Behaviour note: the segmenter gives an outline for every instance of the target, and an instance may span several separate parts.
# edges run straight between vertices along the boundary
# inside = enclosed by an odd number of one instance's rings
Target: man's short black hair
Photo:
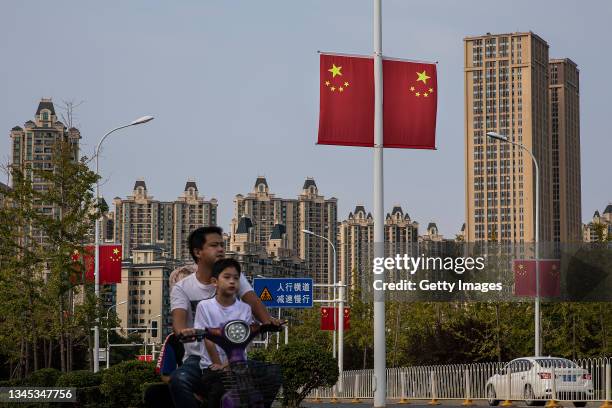
[[[215,262],[212,268],[211,276],[217,279],[223,271],[228,268],[235,268],[240,276],[241,268],[239,262],[234,259],[230,258],[225,258]]]
[[[222,236],[223,232],[222,228],[215,226],[209,226],[205,227],[201,227],[194,230],[190,233],[188,240],[189,252],[196,264],[198,260],[194,252],[195,249],[201,249],[206,241],[206,236],[209,234],[217,234]]]

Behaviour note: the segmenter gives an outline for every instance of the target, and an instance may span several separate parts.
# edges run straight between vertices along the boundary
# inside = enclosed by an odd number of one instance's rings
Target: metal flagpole
[[[374,0],[373,27],[374,53],[374,78],[375,100],[374,133],[373,205],[374,215],[374,257],[384,257],[384,211],[383,194],[384,190],[383,181],[383,80],[382,53],[382,21],[381,0]],[[375,289],[374,294],[374,384],[375,388],[374,397],[374,407],[386,407],[386,361],[385,302],[384,291]],[[384,273],[377,277],[384,281]]]

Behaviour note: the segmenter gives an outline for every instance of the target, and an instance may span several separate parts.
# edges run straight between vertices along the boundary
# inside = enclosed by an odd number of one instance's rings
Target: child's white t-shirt
[[[187,311],[186,327],[194,327],[194,317],[197,306],[202,300],[213,298],[215,295],[215,285],[211,284],[203,284],[197,278],[195,273],[192,274],[176,283],[171,293],[171,311],[175,309],[183,309]],[[198,343],[194,342],[184,343],[185,354],[183,360],[184,362],[190,355],[195,355],[200,356],[200,348]],[[242,297],[245,293],[254,290],[243,274],[241,274],[239,283],[238,296]]]
[[[215,297],[201,301],[198,305],[195,314],[194,328],[198,329],[211,328],[218,328],[222,326],[226,323],[233,320],[242,320],[250,324],[253,322],[253,315],[250,306],[237,299],[232,305],[226,307],[221,305]],[[200,345],[200,353],[201,357],[200,364],[200,368],[208,368],[212,362],[203,340]],[[224,351],[217,345],[215,345],[222,364],[227,363],[227,357]]]

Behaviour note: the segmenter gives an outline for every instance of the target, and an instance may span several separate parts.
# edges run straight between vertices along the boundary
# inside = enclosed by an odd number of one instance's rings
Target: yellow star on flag
[[[120,251],[116,248],[115,249],[114,247],[113,252],[116,256],[119,252]]]
[[[325,81],[325,85],[328,86],[330,85],[330,81]]]
[[[415,87],[413,86],[411,86],[410,89],[411,92],[414,92],[415,91]]]
[[[414,94],[418,97],[421,95],[419,94],[421,93],[417,92]]]
[[[344,90],[344,88],[342,87],[340,87],[338,88],[339,92],[343,92]]]
[[[330,89],[332,92],[335,91],[336,88],[332,86]]]
[[[344,87],[348,87],[349,86],[349,82],[344,82]]]
[[[428,79],[431,77],[427,76],[427,75],[425,70],[421,73],[417,72],[418,77],[417,82],[420,81],[422,81],[425,85],[427,80]]]
[[[335,64],[332,64],[332,68],[328,69],[328,71],[332,73],[332,77],[335,78],[335,76],[340,75],[342,75],[341,71],[342,67],[341,66],[339,67],[335,66]]]
[[[428,92],[429,90],[429,93],[433,93],[433,88],[429,88]]]
[[[424,97],[428,97],[428,93],[426,91],[423,95]]]

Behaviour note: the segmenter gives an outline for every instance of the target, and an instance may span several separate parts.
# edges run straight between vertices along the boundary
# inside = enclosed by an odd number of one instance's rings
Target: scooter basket
[[[235,408],[259,408],[270,407],[275,398],[282,384],[282,374],[279,366],[274,364],[252,360],[241,362],[231,363],[228,368],[222,375],[222,380],[225,390],[224,399],[231,399]]]

